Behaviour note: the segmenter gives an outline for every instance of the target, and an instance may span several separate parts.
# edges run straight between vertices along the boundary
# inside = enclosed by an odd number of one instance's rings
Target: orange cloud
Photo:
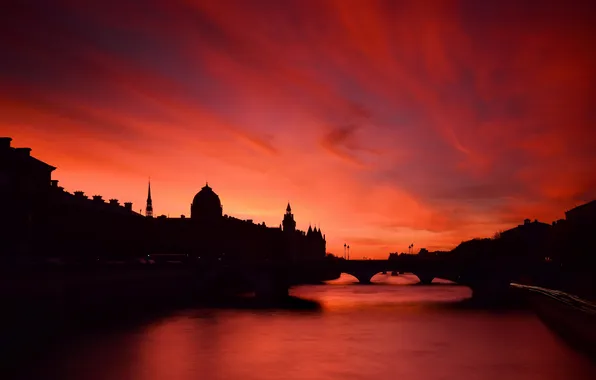
[[[326,233],[330,252],[341,253],[346,241],[358,255],[383,257],[390,251],[404,251],[409,244],[445,250],[464,240],[513,226],[527,217],[550,221],[562,217],[564,210],[596,196],[596,144],[593,138],[596,53],[591,43],[595,27],[584,5],[545,4],[539,8],[514,2],[488,3],[447,1],[431,5],[418,1],[286,1],[283,7],[266,4],[247,6],[243,1],[203,1],[187,0],[82,4],[72,0],[61,0],[31,9],[24,4],[12,5],[4,26],[7,55],[0,72],[0,134],[13,136],[16,145],[33,147],[35,155],[59,167],[55,175],[68,190],[80,190],[133,201],[137,210],[143,207],[148,176],[152,177],[155,211],[173,216],[188,213],[191,197],[207,180],[221,196],[225,212],[278,226],[287,200],[291,201],[301,229],[318,222]]]

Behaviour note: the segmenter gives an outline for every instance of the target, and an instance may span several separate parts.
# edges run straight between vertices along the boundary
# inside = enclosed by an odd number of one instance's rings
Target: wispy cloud
[[[485,236],[527,217],[551,220],[562,217],[563,210],[596,196],[596,141],[593,137],[596,57],[592,41],[596,31],[588,5],[546,1],[540,8],[516,2],[482,3],[476,2],[364,1],[286,1],[282,8],[268,2],[249,6],[243,1],[156,0],[84,3],[70,0],[56,0],[51,5],[14,3],[1,14],[4,56],[0,66],[0,131],[15,138],[16,145],[31,145],[39,156],[60,168],[55,175],[71,190],[110,194],[142,204],[146,177],[150,174],[156,181],[155,210],[174,215],[186,213],[192,196],[207,177],[222,197],[226,213],[279,209],[280,216],[262,215],[268,225],[278,225],[287,198],[292,199],[300,227],[318,219],[323,225],[332,251],[341,252],[344,240],[352,236],[354,247],[370,256],[385,256],[389,244],[402,251],[415,237],[417,246],[449,247],[469,237]]]

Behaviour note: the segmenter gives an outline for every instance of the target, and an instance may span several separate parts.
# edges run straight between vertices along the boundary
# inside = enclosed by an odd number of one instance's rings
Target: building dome
[[[219,196],[206,184],[195,196],[191,205],[191,219],[197,219],[209,221],[212,220],[216,220],[222,217],[222,207]]]

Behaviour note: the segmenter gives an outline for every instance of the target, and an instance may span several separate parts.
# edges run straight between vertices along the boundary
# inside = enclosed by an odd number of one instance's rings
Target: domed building
[[[244,220],[223,214],[223,208],[219,197],[207,183],[192,199],[190,219],[181,214],[180,218],[171,218],[164,215],[154,218],[149,218],[152,249],[157,252],[177,253],[203,260],[265,259],[270,260],[309,260],[325,258],[326,250],[325,237],[318,228],[307,233],[298,229],[289,202],[283,220],[279,227],[269,227],[262,223],[256,223],[251,219]]]
[[[219,196],[206,184],[194,197],[191,206],[191,219],[205,221],[214,221],[220,219],[223,214],[223,208]]]

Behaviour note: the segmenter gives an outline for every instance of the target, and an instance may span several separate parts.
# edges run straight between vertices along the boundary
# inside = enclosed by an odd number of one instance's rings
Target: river
[[[318,302],[321,307],[313,310],[201,309],[184,310],[133,326],[80,336],[57,348],[41,362],[21,371],[23,378],[109,380],[273,379],[301,380],[316,379],[464,379],[468,380],[513,379],[596,379],[596,369],[590,361],[567,346],[529,311],[488,311],[467,307],[464,301],[472,294],[468,288],[442,283],[426,286],[416,285],[416,278],[408,275],[392,276],[379,274],[373,279],[374,285],[355,285],[353,277],[346,275],[326,285],[301,286],[291,290],[293,295]]]

